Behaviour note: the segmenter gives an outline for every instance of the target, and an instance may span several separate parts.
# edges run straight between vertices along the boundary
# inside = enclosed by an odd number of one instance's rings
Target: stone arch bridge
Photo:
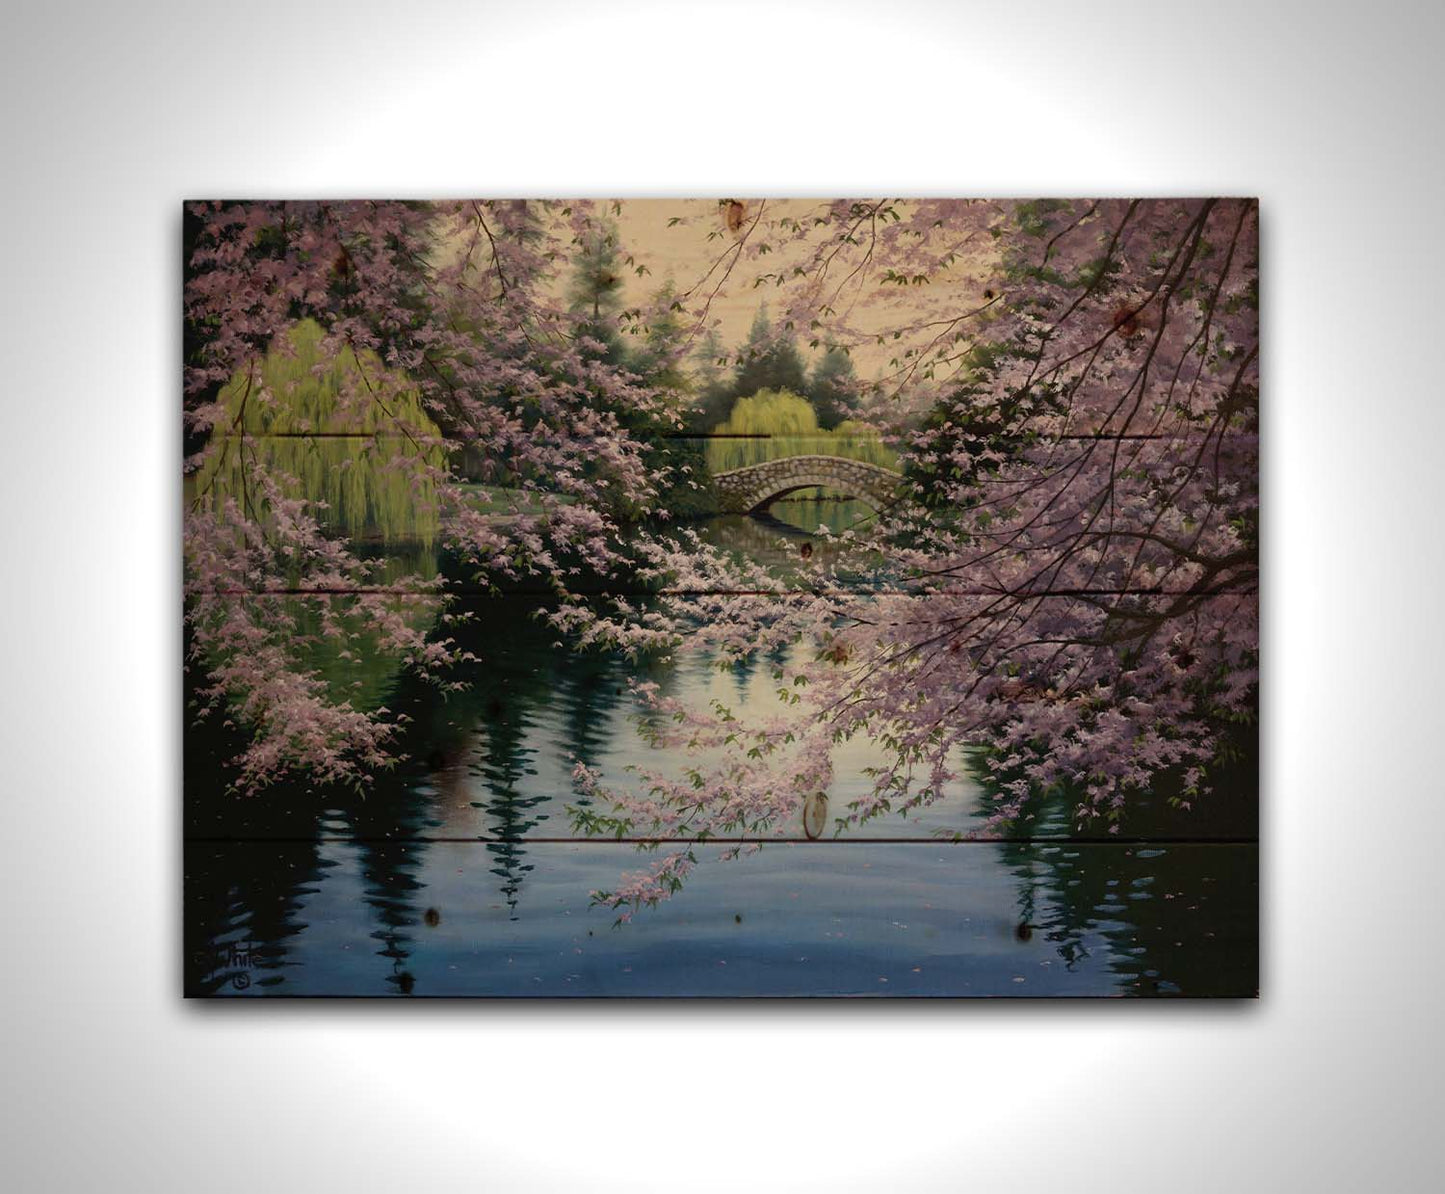
[[[721,512],[729,513],[751,513],[763,509],[774,500],[801,489],[823,488],[845,493],[878,510],[896,501],[901,477],[896,471],[862,461],[826,455],[802,455],[778,459],[714,474]]]

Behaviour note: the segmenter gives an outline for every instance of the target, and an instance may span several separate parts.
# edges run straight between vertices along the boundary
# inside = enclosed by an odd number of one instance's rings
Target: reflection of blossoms
[[[686,530],[621,530],[632,517],[657,510],[664,473],[648,461],[650,438],[681,425],[682,390],[631,373],[559,294],[558,271],[596,216],[590,204],[529,203],[196,205],[188,301],[187,416],[197,471],[230,450],[243,462],[241,494],[187,519],[187,613],[197,652],[216,661],[206,699],[236,710],[254,736],[241,776],[252,787],[299,768],[357,784],[386,762],[393,723],[384,710],[359,711],[305,664],[297,627],[258,595],[305,592],[323,606],[320,636],[363,636],[443,686],[466,682],[445,627],[422,631],[403,606],[420,595],[443,609],[444,585],[412,576],[382,585],[346,543],[320,531],[315,503],[246,452],[246,402],[272,403],[255,365],[299,319],[316,320],[319,360],[376,363],[342,372],[341,404],[364,413],[386,467],[435,505],[441,541],[471,582],[526,578],[556,595],[558,637],[654,658],[693,648],[767,667],[780,700],[772,717],[746,725],[728,708],[682,709],[645,690],[644,730],[693,770],[652,776],[624,794],[582,768],[578,820],[588,831],[649,838],[777,835],[830,779],[829,751],[838,740],[861,735],[888,756],[845,820],[898,812],[935,799],[968,750],[991,772],[1000,820],[1022,816],[1031,793],[1066,791],[1080,823],[1117,828],[1134,795],[1177,773],[1185,805],[1205,796],[1232,724],[1253,718],[1257,660],[1257,210],[1248,200],[1000,203],[931,200],[826,202],[804,217],[766,203],[746,204],[705,277],[626,318],[641,329],[673,320],[676,344],[659,355],[657,375],[673,370],[706,332],[721,288],[769,284],[778,328],[802,331],[819,352],[885,346],[872,401],[856,414],[897,452],[906,481],[898,502],[787,577],[707,547]],[[670,894],[696,859],[691,845],[663,857],[608,898],[625,908]],[[509,504],[504,519],[482,511],[448,462],[479,460],[489,501]],[[439,453],[401,403],[409,394],[443,436]],[[580,577],[614,591],[580,598]],[[229,384],[241,410],[216,397]]]
[[[881,204],[838,209],[854,243],[840,244],[829,227],[797,292],[794,317],[830,290],[825,278],[867,269],[910,289],[937,276],[981,237],[995,245],[994,267],[975,306],[955,313],[924,304],[924,317],[899,325],[890,396],[910,411],[933,382],[928,416],[910,429],[885,403],[872,417],[897,435],[912,492],[839,556],[811,594],[755,592],[713,613],[744,634],[678,612],[672,623],[681,639],[764,648],[780,639],[801,644],[778,674],[781,694],[806,693],[801,718],[837,736],[866,735],[885,747],[891,760],[848,814],[857,820],[936,799],[963,749],[978,748],[999,795],[996,821],[1021,817],[1031,793],[1069,791],[1078,821],[1117,830],[1131,793],[1145,791],[1168,769],[1182,777],[1183,807],[1209,792],[1209,770],[1226,749],[1230,724],[1253,718],[1257,675],[1257,213],[1253,202],[1237,200],[983,204],[922,203],[878,232]],[[883,553],[893,577],[884,593],[852,592],[836,580],[868,553]],[[800,795],[786,784],[753,778],[770,824],[795,815]],[[690,798],[661,786],[649,798],[659,807]],[[679,577],[694,567],[684,551],[670,560]],[[824,325],[839,339],[850,333],[842,319]],[[726,773],[701,781],[728,790]]]
[[[237,475],[233,500],[194,503],[186,523],[186,584],[193,659],[210,670],[209,701],[228,700],[253,735],[238,777],[245,788],[272,782],[292,768],[361,785],[390,759],[385,747],[394,730],[384,710],[361,711],[305,663],[305,643],[273,603],[257,618],[250,593],[288,591],[315,603],[326,634],[371,633],[366,650],[395,652],[440,684],[439,670],[462,661],[442,635],[419,643],[380,603],[358,603],[365,627],[338,628],[322,595],[376,590],[375,569],[319,528],[320,496],[265,467],[252,442],[256,408],[272,409],[276,396],[257,382],[268,350],[285,351],[297,322],[305,320],[318,375],[338,378],[335,411],[371,439],[387,470],[407,479],[416,500],[434,508],[442,542],[460,566],[483,579],[535,577],[562,590],[582,570],[606,577],[623,561],[616,548],[619,519],[650,504],[661,476],[643,465],[644,446],[626,427],[675,425],[674,398],[603,359],[555,291],[559,264],[593,217],[588,203],[260,203],[190,205],[187,317],[186,426],[195,448],[187,473],[208,476],[224,465]],[[445,460],[472,459],[484,483],[511,497],[505,520],[484,514]],[[388,585],[393,596],[435,585],[415,575]]]
[[[597,771],[579,762],[573,770],[573,783],[581,801],[572,808],[574,823],[585,832],[640,840],[663,854],[647,871],[628,876],[614,891],[594,893],[596,899],[622,911],[624,921],[636,909],[672,895],[697,861],[696,846],[722,837],[755,839],[787,833],[793,816],[808,798],[826,789],[832,778],[831,737],[816,719],[781,714],[745,726],[726,705],[716,701],[705,711],[660,695],[654,683],[635,683],[632,687],[644,710],[639,720],[641,733],[662,758],[689,760],[678,774],[660,769],[634,768],[634,783],[621,790],[605,788]],[[735,844],[722,850],[726,858],[758,847],[755,840],[744,847]],[[690,761],[700,756],[721,760],[704,767]]]

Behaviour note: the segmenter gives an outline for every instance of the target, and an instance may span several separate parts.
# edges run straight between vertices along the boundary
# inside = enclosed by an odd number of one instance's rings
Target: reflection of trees
[[[841,543],[818,534],[818,528],[825,525],[834,536],[856,526],[867,526],[875,516],[872,510],[861,502],[850,500],[785,499],[776,502],[761,514],[717,516],[698,528],[703,541],[748,561],[764,564],[776,574],[804,587],[818,582],[844,553]],[[834,579],[841,581],[863,581],[882,578],[883,560],[874,560],[868,571],[850,572]],[[855,550],[851,563],[856,566],[860,560]]]
[[[187,843],[184,866],[184,987],[188,994],[203,995],[255,985],[264,989],[281,983],[290,940],[305,928],[296,917],[321,870],[315,843],[210,841]]]
[[[508,669],[494,668],[487,687],[497,690],[482,702],[480,724],[485,726],[485,741],[478,746],[468,772],[483,783],[488,795],[481,802],[489,833],[500,840],[486,843],[486,851],[496,864],[490,870],[501,879],[500,889],[514,920],[522,881],[533,865],[526,862],[520,840],[546,817],[532,815],[532,810],[546,798],[540,791],[517,790],[519,784],[536,775],[536,768],[530,765],[535,749],[526,746],[526,731],[530,724],[528,713],[540,694],[527,691],[532,686],[510,685]]]
[[[1009,843],[998,848],[1019,880],[1019,936],[1046,938],[1070,970],[1088,956],[1090,938],[1106,941],[1109,963],[1125,992],[1138,995],[1242,996],[1257,990],[1257,849],[1253,844],[1173,843],[1157,846],[1098,842],[1086,844]]]
[[[507,905],[510,920],[519,920],[517,910],[524,876],[534,869],[533,864],[526,861],[526,852],[520,843],[520,839],[512,838],[486,843],[485,849],[494,864],[489,870],[500,879],[499,889]]]
[[[618,657],[600,653],[575,654],[555,647],[557,632],[536,615],[547,603],[538,597],[516,595],[467,598],[457,608],[471,617],[452,628],[460,646],[482,662],[468,671],[469,687],[439,702],[430,685],[405,677],[388,704],[410,716],[412,731],[402,749],[426,765],[412,771],[403,788],[428,779],[433,771],[447,772],[446,791],[471,797],[464,808],[437,811],[441,817],[454,810],[468,831],[483,839],[510,913],[515,917],[525,876],[532,868],[523,842],[549,819],[540,807],[558,794],[539,780],[536,735],[541,731],[539,712],[551,709],[561,733],[560,751],[571,758],[594,764],[610,738],[615,709],[623,692],[625,667]],[[458,785],[456,776],[464,770],[468,782]]]
[[[432,801],[416,793],[410,784],[396,783],[373,793],[347,810],[347,820],[357,843],[365,900],[373,912],[378,927],[370,935],[382,944],[377,954],[392,963],[385,980],[402,994],[411,993],[415,981],[406,965],[412,951],[411,931],[421,920],[418,894],[425,886],[417,879],[428,846],[416,840],[431,828]]]
[[[402,993],[411,993],[415,981],[406,966],[412,947],[411,929],[419,922],[417,894],[423,886],[415,877],[423,847],[405,843],[380,843],[368,840],[361,843],[360,850],[366,903],[373,909],[378,925],[370,936],[382,943],[377,953],[391,962],[391,972],[385,979]]]
[[[806,565],[817,566],[827,563],[837,554],[836,548],[814,534],[817,524],[810,530],[774,516],[770,512],[762,515],[724,515],[710,520],[700,531],[704,541],[734,554],[740,558],[761,563],[771,568],[798,569]],[[812,549],[807,560],[803,558],[802,549],[805,544]]]
[[[239,731],[212,718],[187,729],[183,779],[185,797],[184,918],[184,986],[189,994],[206,994],[253,985],[268,987],[281,982],[289,940],[303,929],[295,916],[322,870],[315,835],[320,808],[304,794],[270,791],[243,799],[227,797],[222,762],[243,748]],[[196,676],[187,673],[187,701],[193,700]]]
[[[485,791],[478,808],[485,820],[488,853],[511,917],[515,920],[523,879],[532,869],[521,841],[547,818],[535,810],[551,795],[537,786],[536,747],[528,745],[537,710],[551,702],[561,706],[567,746],[582,758],[596,751],[604,737],[598,730],[606,672],[594,659],[571,657],[561,667],[552,634],[534,616],[539,603],[525,598],[502,598],[478,602],[467,647],[484,658],[486,664],[465,697],[466,724],[483,731],[472,751],[468,773]]]
[[[1019,936],[1043,935],[1070,969],[1089,955],[1089,941],[1103,938],[1120,985],[1130,994],[1251,995],[1257,990],[1258,907],[1257,886],[1257,742],[1252,731],[1241,736],[1236,757],[1219,772],[1216,799],[1190,812],[1174,807],[1169,777],[1129,809],[1117,840],[1070,840],[1070,813],[1077,803],[1071,793],[1057,792],[1034,799],[1026,831],[1033,841],[1009,841],[997,849],[1018,880]]]
[[[623,670],[618,660],[611,656],[592,654],[573,658],[567,668],[558,670],[559,685],[554,696],[563,711],[566,749],[569,757],[592,766],[611,735],[611,711],[623,691]]]
[[[381,777],[363,797],[346,787],[320,791],[294,779],[241,798],[227,791],[229,763],[245,745],[242,729],[211,719],[187,726],[185,759],[186,989],[195,993],[215,993],[236,975],[223,967],[219,972],[207,959],[225,961],[237,941],[250,947],[250,970],[276,972],[254,979],[257,985],[281,984],[293,939],[305,929],[301,911],[329,865],[323,858],[321,838],[345,832],[358,842],[367,902],[374,910],[381,955],[389,960],[388,979],[401,990],[412,985],[403,964],[410,951],[406,929],[417,921],[414,901],[422,844],[400,840],[423,833],[431,802],[412,789],[419,774],[414,767]],[[205,678],[195,669],[188,676],[188,701]],[[407,683],[390,678],[389,686],[397,696]]]

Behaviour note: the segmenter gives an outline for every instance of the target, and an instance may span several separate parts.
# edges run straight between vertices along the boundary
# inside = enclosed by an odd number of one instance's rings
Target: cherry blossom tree
[[[631,372],[590,327],[603,311],[567,298],[568,265],[595,240],[607,214],[585,203],[197,204],[187,293],[189,469],[247,447],[246,407],[271,400],[253,380],[299,318],[318,321],[328,355],[352,354],[337,402],[386,415],[371,435],[436,512],[443,539],[479,580],[540,578],[558,600],[551,619],[567,642],[654,656],[686,647],[712,651],[725,664],[766,655],[780,700],[766,719],[680,705],[643,683],[644,729],[672,758],[713,760],[649,774],[625,789],[579,764],[577,822],[584,831],[641,837],[659,849],[651,867],[598,897],[626,914],[677,890],[710,838],[783,834],[829,785],[836,742],[866,736],[888,759],[839,826],[932,802],[966,764],[988,777],[997,824],[1025,819],[1038,792],[1065,792],[1078,825],[1117,829],[1131,798],[1173,774],[1181,807],[1206,798],[1232,726],[1253,718],[1257,677],[1257,208],[1251,200],[994,202],[866,200],[801,206],[734,199],[676,223],[708,221],[716,254],[700,277],[660,289],[654,303],[617,312],[617,325],[644,333],[667,322],[658,368],[676,375],[716,333],[715,300],[730,287],[766,288],[778,338],[802,337],[814,351],[878,356],[878,369],[858,372],[859,413],[900,454],[905,480],[896,502],[795,574],[739,561],[657,521],[624,537],[622,519],[662,514],[648,441],[685,418],[679,390]],[[253,733],[237,782],[254,788],[296,769],[355,784],[388,761],[393,722],[383,710],[359,711],[296,661],[295,628],[267,601],[303,592],[323,606],[319,634],[357,634],[335,607],[439,686],[465,683],[466,668],[440,620],[424,634],[402,613],[408,601],[446,602],[444,582],[420,576],[386,580],[334,533],[295,479],[254,466],[244,494],[193,507],[186,522],[191,659],[206,675],[207,703],[237,711]],[[469,449],[519,501],[506,523],[477,512],[452,464]],[[606,601],[575,599],[580,573],[609,580]],[[608,270],[641,268],[609,240]]]
[[[325,781],[359,783],[390,760],[385,745],[396,729],[383,710],[361,711],[303,664],[295,617],[287,617],[279,596],[312,603],[322,636],[367,635],[367,649],[393,652],[442,686],[466,682],[449,671],[464,662],[446,634],[419,636],[400,608],[420,600],[445,601],[435,578],[404,576],[381,583],[378,566],[323,529],[322,503],[293,477],[269,468],[253,442],[252,411],[279,401],[261,382],[265,353],[288,350],[287,332],[301,319],[315,320],[323,330],[321,370],[349,355],[336,411],[355,414],[387,467],[407,478],[419,502],[434,502],[445,546],[481,579],[531,577],[561,588],[570,570],[610,575],[624,562],[615,547],[619,517],[649,504],[659,477],[644,465],[644,444],[627,429],[676,423],[675,398],[605,359],[606,351],[555,284],[577,246],[596,244],[598,215],[591,205],[490,202],[436,203],[195,203],[188,211],[186,418],[189,473],[199,475],[231,454],[244,462],[242,492],[192,500],[185,520],[189,662],[204,674],[202,709],[232,706],[253,736],[237,772],[242,788],[264,786],[299,768]],[[515,500],[505,527],[481,512],[448,462],[466,454]]]
[[[969,752],[998,794],[994,825],[1025,818],[1032,793],[1065,790],[1079,825],[1117,830],[1128,801],[1170,771],[1181,779],[1181,808],[1209,795],[1211,766],[1227,751],[1230,725],[1253,719],[1257,673],[1257,211],[1252,201],[837,204],[810,226],[782,220],[774,233],[813,240],[789,312],[837,344],[873,337],[843,304],[850,289],[900,315],[882,336],[896,345],[872,412],[904,453],[910,491],[805,587],[787,589],[758,575],[733,577],[737,595],[673,605],[671,626],[613,618],[606,631],[616,643],[647,642],[668,632],[739,656],[787,643],[796,649],[774,673],[781,701],[777,718],[745,727],[726,708],[699,713],[655,697],[659,738],[679,747],[731,747],[729,761],[706,774],[646,776],[646,799],[610,792],[585,768],[577,781],[617,817],[578,810],[586,828],[664,838],[781,832],[830,781],[829,743],[866,734],[890,756],[842,825],[935,800]],[[624,911],[669,896],[698,858],[688,841],[601,898]],[[659,573],[690,589],[719,582],[727,563],[682,540],[655,560]],[[986,245],[974,301],[912,299]],[[893,578],[882,592],[853,591],[840,579],[863,553],[883,553]]]

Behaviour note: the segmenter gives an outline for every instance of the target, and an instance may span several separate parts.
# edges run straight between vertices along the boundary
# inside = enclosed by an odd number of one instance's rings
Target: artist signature
[[[252,979],[250,971],[261,965],[263,960],[250,942],[232,942],[209,949],[199,950],[194,953],[192,960],[196,968],[204,973],[203,982],[221,975],[226,975],[231,986],[239,991],[250,987]]]

